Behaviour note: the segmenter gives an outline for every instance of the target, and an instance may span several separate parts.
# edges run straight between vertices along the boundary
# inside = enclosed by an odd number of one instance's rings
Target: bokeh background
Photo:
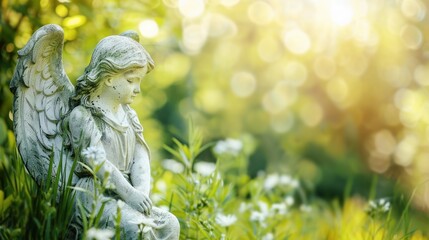
[[[0,41],[1,56],[0,71],[0,145],[11,145],[13,141],[11,114],[12,96],[8,88],[16,62],[17,52],[40,26],[50,23],[60,24],[65,31],[64,68],[73,82],[82,74],[98,41],[106,36],[136,29],[141,35],[141,42],[155,60],[157,66],[142,83],[142,93],[133,104],[145,129],[145,136],[154,153],[154,165],[169,157],[162,145],[170,145],[172,136],[180,138],[186,133],[189,119],[203,131],[206,142],[229,138],[242,140],[249,157],[247,168],[250,176],[254,177],[263,172],[292,174],[301,180],[306,188],[327,199],[342,196],[347,183],[353,182],[352,194],[368,195],[374,174],[379,178],[377,191],[380,196],[388,196],[393,186],[417,192],[414,203],[416,207],[427,210],[429,205],[429,71],[429,20],[427,13],[429,2],[420,0],[147,0],[40,0],[1,0]],[[216,161],[212,153],[207,153],[201,157],[206,161]]]

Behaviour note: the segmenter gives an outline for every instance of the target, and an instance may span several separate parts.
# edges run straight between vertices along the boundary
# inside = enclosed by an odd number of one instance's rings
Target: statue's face
[[[147,66],[144,67],[132,70],[121,73],[114,76],[110,78],[109,82],[109,86],[113,94],[112,98],[113,97],[117,100],[119,104],[128,104],[132,103],[134,99],[140,92],[140,87],[141,81],[147,73]]]

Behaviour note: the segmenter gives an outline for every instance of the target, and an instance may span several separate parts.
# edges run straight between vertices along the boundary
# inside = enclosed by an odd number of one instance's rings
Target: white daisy
[[[215,220],[220,226],[224,227],[228,227],[235,223],[237,221],[237,217],[234,215],[225,215],[221,213],[220,213],[216,216]]]
[[[213,150],[217,155],[228,154],[235,156],[237,156],[241,151],[243,147],[243,143],[240,140],[228,138],[228,139],[223,140],[218,142],[217,143],[213,149]]]
[[[114,235],[114,231],[113,231],[109,229],[104,229],[90,228],[86,233],[86,238],[90,240],[110,240]]]
[[[194,164],[194,170],[198,173],[204,176],[208,176],[214,172],[216,167],[216,166],[214,163],[201,161]]]

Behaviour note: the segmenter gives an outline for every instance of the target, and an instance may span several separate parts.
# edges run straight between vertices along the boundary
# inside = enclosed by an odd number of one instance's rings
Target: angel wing
[[[63,131],[61,125],[62,118],[70,112],[70,98],[75,89],[66,74],[62,62],[62,53],[64,37],[63,29],[57,25],[50,24],[42,27],[35,32],[24,48],[18,51],[19,59],[9,87],[14,94],[13,112],[14,124],[14,130],[17,142],[17,146],[27,170],[39,185],[43,185],[48,181],[53,181],[57,175],[57,169],[63,170],[60,177],[67,179],[70,173],[71,160],[69,158],[70,154],[63,148]],[[51,168],[51,174],[49,167],[52,160],[53,162]],[[58,168],[61,161],[62,166]],[[49,175],[52,179],[47,179]]]

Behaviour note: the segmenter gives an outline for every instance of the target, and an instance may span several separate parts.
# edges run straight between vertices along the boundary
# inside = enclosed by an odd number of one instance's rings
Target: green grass
[[[222,166],[224,160],[241,162],[248,157],[245,153],[233,154],[226,153],[217,155],[217,161],[213,172],[203,173],[195,167],[205,158],[200,155],[214,144],[204,144],[201,133],[190,128],[187,141],[189,145],[174,139],[174,146],[165,146],[166,150],[183,166],[183,172],[177,173],[164,169],[156,162],[154,167],[161,170],[154,171],[154,179],[152,197],[156,206],[167,208],[178,217],[181,225],[181,239],[363,239],[428,239],[424,223],[428,217],[416,214],[412,208],[412,196],[397,190],[393,196],[387,196],[390,207],[383,210],[383,205],[372,207],[368,202],[377,200],[377,178],[374,178],[372,186],[368,191],[368,199],[358,195],[353,195],[349,192],[354,183],[351,181],[346,184],[343,199],[326,200],[319,198],[310,191],[303,189],[300,180],[290,175],[277,173],[261,175],[252,179],[239,169],[224,169],[229,168],[241,168],[246,166],[230,164]],[[59,201],[57,189],[60,179],[43,187],[39,187],[27,173],[17,152],[8,151],[2,148],[0,166],[0,239],[64,239],[68,236],[70,227],[73,201],[72,189],[64,186]],[[98,213],[94,213],[93,221],[88,221],[85,225],[86,230],[96,226]],[[241,174],[224,176],[225,172],[237,172]],[[231,221],[222,220],[222,216],[231,216]],[[119,232],[116,228],[116,240],[119,236]]]
[[[73,198],[71,189],[67,187],[67,182],[64,181],[60,190],[62,194],[58,193],[58,186],[61,180],[57,177],[55,182],[48,181],[45,186],[39,187],[27,172],[19,155],[16,153],[7,157],[4,155],[0,162],[1,182],[1,191],[9,203],[1,207],[0,218],[1,227],[0,230],[0,235],[2,239],[49,239],[64,238],[67,236],[72,213]]]

